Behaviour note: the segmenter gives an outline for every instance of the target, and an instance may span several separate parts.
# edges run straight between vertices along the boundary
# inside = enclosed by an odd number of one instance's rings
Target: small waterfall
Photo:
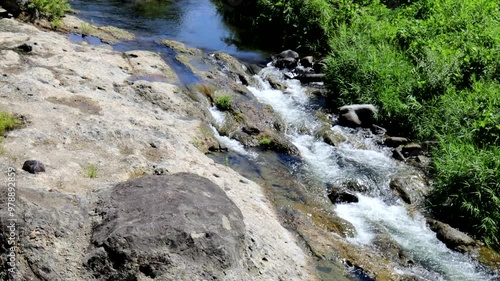
[[[480,265],[466,256],[449,250],[426,225],[424,218],[418,214],[410,216],[400,200],[393,200],[389,184],[392,175],[400,169],[388,150],[377,146],[374,139],[358,135],[358,131],[337,126],[331,129],[345,137],[346,141],[335,147],[314,136],[314,131],[322,124],[307,108],[309,100],[305,90],[297,80],[284,80],[282,75],[276,68],[268,66],[255,76],[255,85],[247,87],[260,102],[270,105],[287,123],[287,137],[299,149],[307,171],[325,184],[347,181],[355,181],[370,190],[366,193],[358,195],[359,203],[338,204],[334,209],[339,216],[351,222],[357,230],[357,236],[349,240],[354,243],[370,246],[377,230],[381,228],[391,236],[412,258],[420,266],[402,269],[407,272],[415,274],[429,280],[496,280],[493,276],[481,269]],[[273,89],[263,77],[271,77],[282,81],[288,88],[283,91]],[[401,273],[401,269],[394,270]]]

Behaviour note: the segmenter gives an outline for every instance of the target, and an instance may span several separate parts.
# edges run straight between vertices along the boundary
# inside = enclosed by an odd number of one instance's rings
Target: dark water
[[[153,0],[149,1],[133,0],[129,1],[107,0],[72,0],[70,3],[72,8],[78,11],[77,17],[99,26],[112,25],[127,30],[136,34],[138,43],[146,41],[155,41],[163,39],[169,39],[182,42],[192,47],[199,48],[206,51],[222,51],[228,53],[248,62],[259,62],[269,57],[265,52],[247,49],[243,46],[234,44],[238,41],[236,31],[224,23],[210,0],[184,0],[170,1],[166,0],[160,1]]]

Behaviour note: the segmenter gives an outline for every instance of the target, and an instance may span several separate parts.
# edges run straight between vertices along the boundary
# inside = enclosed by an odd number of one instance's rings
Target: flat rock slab
[[[102,194],[98,208],[103,220],[94,231],[92,241],[95,247],[89,255],[87,265],[94,270],[94,276],[100,280],[134,280],[143,274],[152,278],[158,278],[162,280],[223,280],[224,271],[240,265],[244,249],[245,229],[241,212],[219,187],[207,179],[191,173],[179,173],[174,175],[148,176],[118,184],[109,191]]]

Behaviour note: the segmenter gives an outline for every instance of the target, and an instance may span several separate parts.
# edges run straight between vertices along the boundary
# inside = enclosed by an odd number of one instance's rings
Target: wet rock
[[[371,130],[374,134],[381,135],[382,135],[386,134],[387,130],[384,128],[380,126],[374,124],[373,126],[372,124]]]
[[[345,190],[332,189],[330,193],[329,192],[328,197],[333,204],[344,203],[354,203],[359,202],[359,200],[357,196],[353,193]]]
[[[396,148],[392,150],[392,157],[397,160],[400,161],[405,161],[405,158],[400,149]]]
[[[292,69],[296,67],[298,63],[299,54],[297,52],[290,50],[286,50],[272,57],[273,61],[273,65],[281,69]]]
[[[32,174],[40,173],[41,172],[45,172],[45,169],[44,164],[37,160],[28,160],[24,162],[22,169]]]
[[[272,57],[274,58],[272,59],[277,58],[275,59],[291,58],[297,60],[299,58],[299,54],[296,52],[292,50],[288,49],[288,50],[283,51],[280,53]]]
[[[257,135],[261,133],[261,132],[258,128],[254,127],[244,127],[243,126],[242,131],[250,135]]]
[[[283,58],[277,59],[275,63],[274,62],[274,66],[280,69],[292,69],[296,67],[297,65],[297,60],[293,58],[290,58],[286,57],[288,58]]]
[[[298,79],[301,83],[305,83],[320,82],[324,80],[325,74],[319,74],[313,73],[315,74],[306,73],[305,74],[301,74],[295,77],[295,79]]]
[[[383,230],[379,228],[379,234],[378,232],[372,241],[373,245],[388,258],[402,266],[412,265],[414,262],[411,258],[409,254],[392,238],[390,234]]]
[[[404,145],[408,143],[408,139],[403,137],[387,137],[386,139],[385,137],[383,144],[386,146],[395,148],[401,145]]]
[[[187,280],[223,280],[227,272],[236,267],[241,266],[241,260],[245,246],[245,227],[241,212],[219,187],[207,179],[191,173],[180,173],[175,175],[147,176],[122,183],[115,186],[101,195],[98,211],[102,216],[102,222],[96,227],[92,237],[93,246],[87,257],[86,266],[98,280],[137,280],[142,274],[160,280],[182,279]]]
[[[420,155],[422,153],[422,149],[420,145],[415,143],[410,143],[412,144],[408,144],[402,147],[402,152],[405,157],[411,157]]]
[[[322,138],[324,141],[326,143],[333,146],[337,146],[346,141],[346,137],[337,131],[332,130],[330,126],[328,125],[324,125],[316,134],[317,136]]]
[[[390,187],[396,194],[400,196],[402,200],[408,204],[416,204],[422,202],[424,198],[429,192],[430,188],[424,175],[418,171],[408,170],[398,172],[391,180],[390,183]]]
[[[356,104],[350,105],[343,106],[339,108],[340,113],[339,114],[339,124],[344,126],[351,127],[370,127],[373,123],[374,119],[375,121],[377,111],[374,105],[368,104]]]
[[[456,251],[463,252],[467,252],[467,248],[472,246],[476,246],[477,244],[475,240],[466,234],[456,229],[445,223],[429,218],[427,218],[427,223],[432,231],[436,232],[437,238],[445,244],[449,248]]]
[[[313,57],[311,56],[307,56],[301,59],[300,60],[300,65],[306,68],[314,66],[313,65]]]
[[[324,73],[326,69],[326,62],[322,61],[318,62],[313,65],[313,70],[314,68],[315,73]]]

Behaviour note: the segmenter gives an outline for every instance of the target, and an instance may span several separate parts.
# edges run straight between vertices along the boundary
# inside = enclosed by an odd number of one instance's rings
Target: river
[[[311,108],[309,97],[298,81],[286,79],[287,93],[272,88],[262,77],[271,74],[280,76],[279,72],[270,66],[254,77],[254,81],[248,88],[260,102],[270,105],[283,118],[287,125],[287,138],[299,149],[301,157],[298,161],[281,161],[286,168],[302,175],[296,177],[311,177],[325,185],[351,180],[369,188],[368,192],[356,194],[360,201],[356,203],[331,205],[331,210],[354,226],[357,233],[354,237],[348,238],[349,242],[358,245],[370,247],[377,232],[383,229],[406,251],[410,254],[416,266],[404,268],[394,268],[395,273],[401,271],[416,275],[425,280],[498,280],[488,270],[466,256],[449,250],[426,225],[424,217],[418,213],[410,215],[401,200],[395,199],[389,187],[391,176],[401,168],[386,149],[377,145],[375,137],[360,136],[356,131],[336,126],[331,129],[355,141],[347,141],[337,147],[331,146],[314,136],[313,132],[321,125]],[[112,25],[135,33],[137,37],[136,41],[119,43],[115,46],[119,51],[137,48],[162,52],[165,60],[171,60],[168,50],[156,42],[160,39],[172,39],[206,51],[223,51],[247,62],[263,62],[270,56],[265,52],[242,47],[237,44],[238,40],[237,31],[224,23],[210,0],[152,1],[147,4],[114,0],[72,0],[71,7],[79,12],[77,17],[97,25]],[[249,151],[236,141],[219,135],[214,127],[214,132],[219,141],[232,151],[224,158],[243,174],[256,175],[263,166],[257,163],[266,155],[261,151]],[[218,126],[224,123],[224,114],[215,108],[209,108]]]

